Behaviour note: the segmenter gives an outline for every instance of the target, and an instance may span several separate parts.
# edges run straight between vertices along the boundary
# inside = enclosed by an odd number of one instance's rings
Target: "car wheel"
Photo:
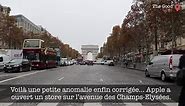
[[[150,75],[148,71],[149,70],[145,70],[145,77],[150,77]]]
[[[31,71],[32,69],[31,65],[30,67],[29,65],[29,70],[27,71]]]
[[[166,76],[165,73],[161,73],[161,80],[164,81],[166,80]]]
[[[10,72],[6,70],[3,72],[7,73]]]
[[[21,66],[19,69],[19,72],[22,72],[23,70],[23,68]]]

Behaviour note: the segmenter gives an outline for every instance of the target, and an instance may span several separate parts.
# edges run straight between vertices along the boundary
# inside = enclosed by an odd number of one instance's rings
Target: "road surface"
[[[50,69],[40,70],[33,70],[28,72],[14,73],[8,73],[0,72],[0,85],[20,84],[22,85],[26,84],[37,85],[44,85],[42,84],[51,85],[61,85],[70,84],[74,85],[83,84],[95,85],[100,84],[118,84],[143,85],[150,85],[150,84],[154,85],[158,84],[159,85],[172,85],[177,86],[172,82],[163,82],[160,80],[156,78],[147,78],[144,76],[144,72],[136,70],[122,68],[117,66],[95,65],[91,66],[83,65],[74,65],[70,66],[64,67],[59,67]],[[83,103],[85,104],[79,103],[0,103],[0,106],[176,106],[179,104],[175,103],[164,103],[161,102],[157,103]]]

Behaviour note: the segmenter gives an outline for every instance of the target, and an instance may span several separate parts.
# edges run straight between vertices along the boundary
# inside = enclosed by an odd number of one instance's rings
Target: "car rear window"
[[[174,55],[173,58],[173,66],[178,66],[179,64],[179,60],[182,55]]]

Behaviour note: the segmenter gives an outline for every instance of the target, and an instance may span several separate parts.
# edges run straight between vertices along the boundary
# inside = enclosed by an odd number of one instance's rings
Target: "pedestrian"
[[[179,99],[179,105],[177,106],[185,106],[185,85],[183,81],[182,86],[182,88]],[[182,70],[183,75],[183,79],[185,79],[184,77],[185,69],[185,54],[184,54],[180,57],[179,62],[179,68],[181,72]]]

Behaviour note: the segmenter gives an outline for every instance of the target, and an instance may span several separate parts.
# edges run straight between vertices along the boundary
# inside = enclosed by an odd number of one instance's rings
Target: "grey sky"
[[[133,0],[0,0],[0,4],[3,5],[11,7],[11,14],[14,15],[18,14],[22,14],[32,21],[34,23],[38,25],[41,25],[47,29],[52,35],[57,36],[65,43],[71,44],[70,45],[70,46],[80,51],[80,46],[84,44],[96,44],[100,46],[106,41],[106,37],[110,34],[113,26],[116,25],[120,25],[122,22],[125,16],[128,12],[130,9]]]

